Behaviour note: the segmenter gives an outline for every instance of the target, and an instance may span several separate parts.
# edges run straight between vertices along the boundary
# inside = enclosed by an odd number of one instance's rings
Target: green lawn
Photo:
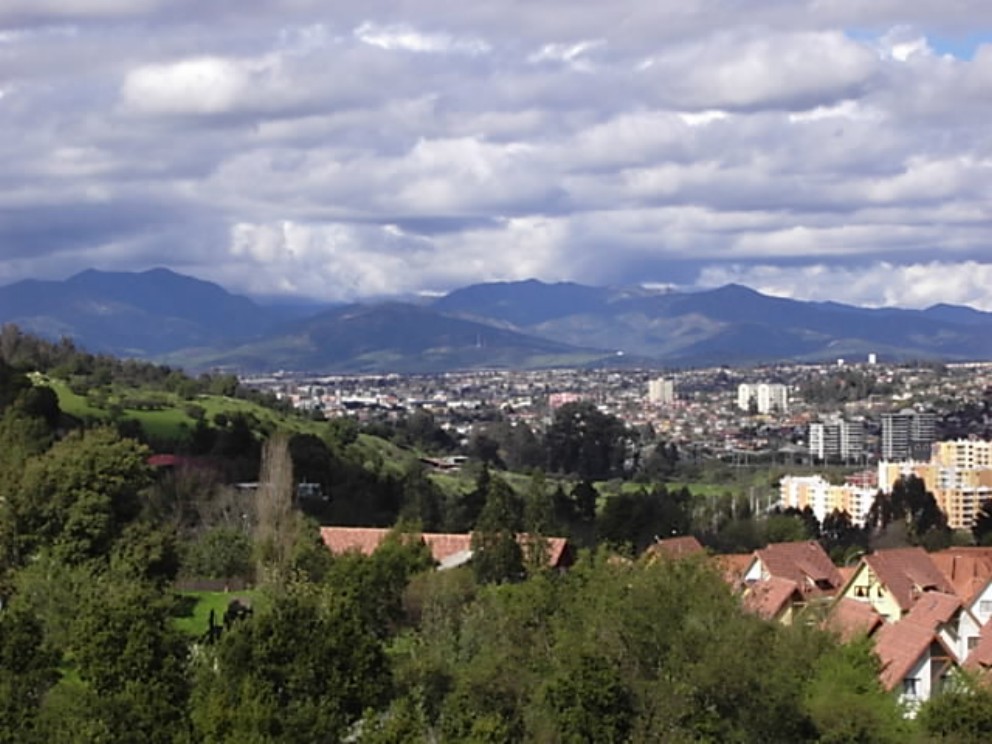
[[[174,618],[174,627],[191,638],[198,638],[208,631],[210,611],[215,611],[215,624],[222,625],[224,613],[233,599],[240,597],[254,599],[256,595],[255,590],[245,590],[238,592],[224,592],[194,591],[180,592],[180,598],[187,613]]]

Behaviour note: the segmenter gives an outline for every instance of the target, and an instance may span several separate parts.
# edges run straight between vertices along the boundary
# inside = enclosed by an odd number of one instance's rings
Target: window
[[[973,650],[978,645],[980,638],[977,636],[971,636],[973,637],[968,637],[967,642],[967,647],[969,652]]]
[[[868,597],[868,588],[864,586],[855,586],[854,591],[855,597],[861,597],[863,598]]]
[[[992,614],[992,600],[982,600],[979,604],[979,612],[982,614]]]
[[[907,678],[903,680],[903,694],[910,697],[917,697],[918,679],[916,678]]]

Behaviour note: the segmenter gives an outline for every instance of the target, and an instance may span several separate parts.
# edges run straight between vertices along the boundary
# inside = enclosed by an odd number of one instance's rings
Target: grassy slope
[[[123,418],[138,421],[149,435],[157,439],[183,439],[197,422],[186,413],[185,408],[191,404],[195,404],[203,408],[208,422],[218,414],[231,415],[237,413],[250,414],[259,420],[294,432],[320,434],[324,428],[320,422],[283,414],[249,401],[219,396],[199,396],[195,401],[187,401],[169,393],[155,393],[167,403],[167,407],[160,410],[124,409]],[[60,408],[67,414],[79,418],[110,419],[106,410],[91,406],[85,397],[75,394],[64,381],[36,375],[32,378],[38,384],[44,384],[52,388],[58,396]],[[118,392],[134,394],[139,391],[129,389]]]

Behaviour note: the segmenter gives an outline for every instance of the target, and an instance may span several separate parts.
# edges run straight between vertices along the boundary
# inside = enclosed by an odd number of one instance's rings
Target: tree
[[[554,712],[555,721],[563,742],[626,742],[633,726],[636,705],[634,693],[626,687],[621,670],[601,655],[583,651],[565,656],[563,667],[550,682],[545,692],[547,703]]]
[[[590,402],[575,402],[562,405],[556,412],[545,436],[549,471],[576,475],[582,479],[605,480],[623,473],[630,435],[622,421],[616,417],[602,412]]]
[[[992,499],[986,499],[982,504],[976,516],[972,527],[972,531],[976,544],[980,546],[987,546],[992,545]]]
[[[819,735],[818,741],[826,743],[871,742],[898,744],[906,739],[907,727],[896,698],[884,690],[878,680],[880,664],[873,652],[870,640],[866,637],[835,647],[821,657],[805,695],[804,705]]]
[[[74,563],[109,556],[111,544],[119,537],[125,525],[137,517],[141,507],[138,493],[151,483],[151,473],[146,461],[148,450],[133,440],[122,439],[112,430],[103,428],[71,435],[54,445],[47,453],[28,462],[19,487],[10,498],[18,540],[17,550],[22,561],[42,546],[49,546],[64,560]]]
[[[947,518],[931,493],[926,490],[925,483],[916,476],[900,477],[894,484],[890,495],[879,492],[868,513],[865,522],[875,530],[875,538],[888,545],[887,538],[899,533],[899,528],[905,528],[907,541],[913,545],[922,545],[932,550],[950,545],[952,533],[948,526]]]
[[[523,554],[516,538],[517,527],[519,523],[519,511],[514,505],[515,495],[511,488],[501,478],[493,478],[490,483],[486,503],[473,533],[471,543],[473,552],[472,565],[478,583],[502,582],[519,579],[523,574]]]
[[[38,717],[45,694],[59,680],[58,654],[46,643],[41,622],[28,608],[16,607],[0,612],[0,741],[41,742],[47,740],[38,729]]]
[[[296,516],[294,512],[295,485],[292,462],[289,451],[289,437],[283,433],[276,433],[265,442],[260,479],[255,494],[255,512],[256,520],[254,543],[257,554],[257,576],[261,578],[270,575],[275,579],[282,578],[290,564],[293,549],[298,537]]]
[[[72,627],[69,648],[85,687],[81,692],[85,705],[73,706],[75,715],[83,718],[79,728],[105,730],[110,741],[130,740],[169,743],[187,730],[187,697],[189,692],[186,674],[187,644],[171,626],[168,602],[155,590],[145,583],[105,576],[94,581],[78,607]]]
[[[216,742],[260,741],[282,743],[340,741],[365,711],[383,705],[389,690],[389,668],[381,643],[369,627],[356,603],[317,586],[291,583],[260,605],[252,617],[238,623],[222,635],[220,642],[203,654],[197,663],[192,715],[198,740]]]
[[[919,709],[917,718],[921,731],[928,737],[928,741],[949,742],[956,744],[979,744],[988,741],[992,727],[992,690],[985,684],[971,676],[965,676],[957,680],[957,686],[932,697]]]

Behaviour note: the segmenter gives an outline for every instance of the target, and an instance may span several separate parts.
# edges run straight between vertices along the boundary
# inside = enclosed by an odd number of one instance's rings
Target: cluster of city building
[[[437,375],[336,375],[317,378],[273,377],[246,381],[291,401],[294,406],[328,417],[351,416],[361,420],[398,417],[425,410],[456,437],[466,442],[474,430],[497,417],[541,431],[552,419],[557,408],[572,401],[588,401],[625,421],[632,429],[647,433],[642,442],[661,441],[672,443],[692,458],[718,458],[735,465],[755,467],[772,463],[801,466],[803,474],[784,478],[778,493],[784,505],[813,508],[820,519],[834,508],[846,509],[855,522],[861,522],[879,488],[888,488],[897,474],[919,474],[937,498],[954,527],[967,528],[991,483],[985,464],[949,464],[948,447],[968,448],[962,441],[935,446],[964,405],[981,403],[992,389],[992,365],[885,365],[872,360],[867,365],[781,365],[750,369],[714,368],[686,370],[660,375],[650,370],[586,370],[564,369],[524,372],[501,370],[455,372]],[[868,375],[888,392],[830,404],[812,402],[803,395],[809,386],[855,370]],[[958,427],[952,438],[987,439],[983,431]],[[843,484],[825,475],[827,465],[835,473],[840,465],[852,471]],[[824,475],[808,471],[822,463]],[[992,427],[992,414],[985,429]]]

